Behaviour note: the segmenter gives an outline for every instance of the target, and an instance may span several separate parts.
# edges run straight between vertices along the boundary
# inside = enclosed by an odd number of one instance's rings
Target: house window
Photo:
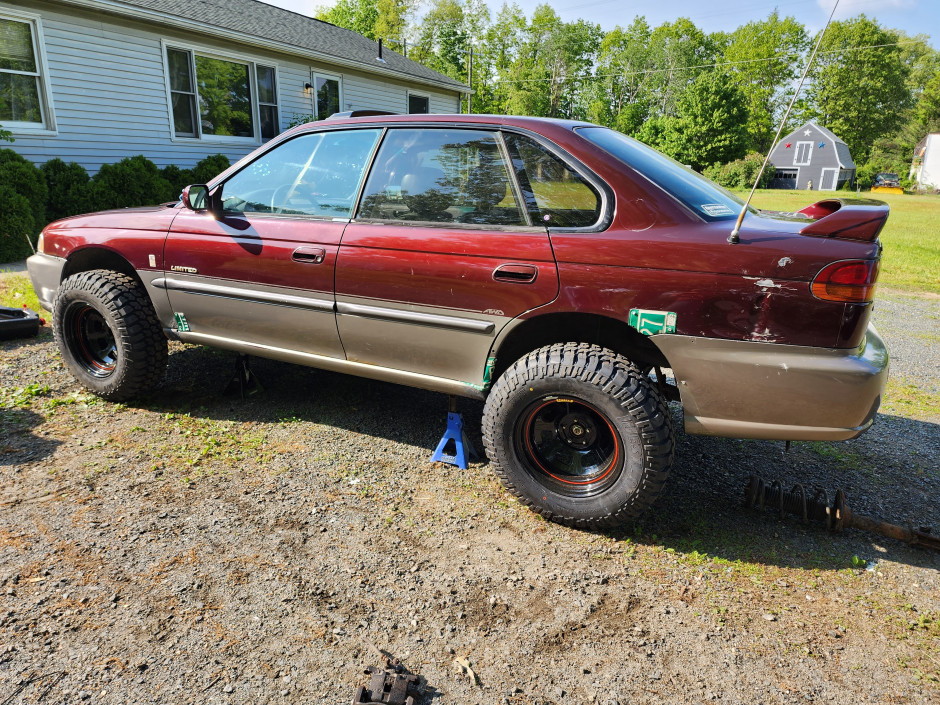
[[[268,139],[278,134],[279,126],[275,68],[258,64],[202,55],[188,50],[168,47],[166,53],[174,136],[196,138],[257,138]]]
[[[35,22],[0,17],[0,123],[7,127],[43,128],[47,126],[43,98],[43,85]]]
[[[799,170],[794,168],[782,168],[776,167],[774,175],[774,179],[789,181],[793,181],[795,185]]]
[[[409,93],[408,98],[408,110],[409,114],[425,114],[429,113],[429,97]]]
[[[322,120],[340,111],[341,107],[341,83],[339,77],[315,73],[313,77],[312,85],[314,86],[315,97],[316,120]]]
[[[259,103],[260,125],[262,139],[271,139],[279,133],[279,126],[275,69],[271,67],[258,65],[256,69],[257,73],[258,97]]]

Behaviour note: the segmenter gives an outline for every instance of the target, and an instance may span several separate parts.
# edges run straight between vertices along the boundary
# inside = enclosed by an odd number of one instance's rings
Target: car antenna
[[[797,88],[779,125],[777,132],[758,173],[753,184],[747,199],[742,208],[737,218],[736,223],[728,238],[728,242],[737,245],[740,241],[739,233],[749,205],[768,163],[771,155],[779,140],[781,133],[803,85],[825,34],[832,20],[840,0],[836,0],[826,24],[820,33],[816,43],[807,63]]]

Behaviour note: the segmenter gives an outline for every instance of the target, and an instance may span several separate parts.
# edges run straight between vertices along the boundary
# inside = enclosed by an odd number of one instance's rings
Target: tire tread
[[[577,528],[590,529],[605,529],[634,520],[654,502],[667,480],[674,459],[675,439],[672,419],[664,399],[637,367],[627,359],[608,349],[585,343],[569,342],[547,346],[534,351],[512,364],[493,386],[485,404],[482,427],[484,447],[502,484],[525,505],[548,520]],[[644,470],[639,486],[626,503],[608,514],[589,518],[578,518],[551,511],[535,502],[517,487],[513,480],[513,458],[499,445],[499,421],[512,393],[523,386],[546,377],[564,377],[578,379],[601,390],[615,401],[629,415],[641,438]]]

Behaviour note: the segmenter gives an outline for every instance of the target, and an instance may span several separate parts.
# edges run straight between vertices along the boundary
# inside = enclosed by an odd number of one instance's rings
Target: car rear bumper
[[[27,266],[33,287],[43,308],[51,312],[56,293],[60,283],[62,271],[66,263],[65,259],[41,253],[37,253],[27,259]]]
[[[887,379],[889,356],[884,343],[873,326],[869,326],[863,343],[856,349],[833,349],[659,334],[652,338],[667,358],[673,370],[683,405],[686,433],[741,438],[788,440],[846,440],[858,436],[870,426],[878,409]]]

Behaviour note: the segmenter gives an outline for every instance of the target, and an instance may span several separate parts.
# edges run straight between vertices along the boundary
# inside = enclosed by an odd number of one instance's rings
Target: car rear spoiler
[[[877,238],[888,217],[889,205],[875,200],[849,200],[837,198],[820,201],[798,212],[814,219],[813,223],[803,228],[799,234],[810,236],[873,241]]]

